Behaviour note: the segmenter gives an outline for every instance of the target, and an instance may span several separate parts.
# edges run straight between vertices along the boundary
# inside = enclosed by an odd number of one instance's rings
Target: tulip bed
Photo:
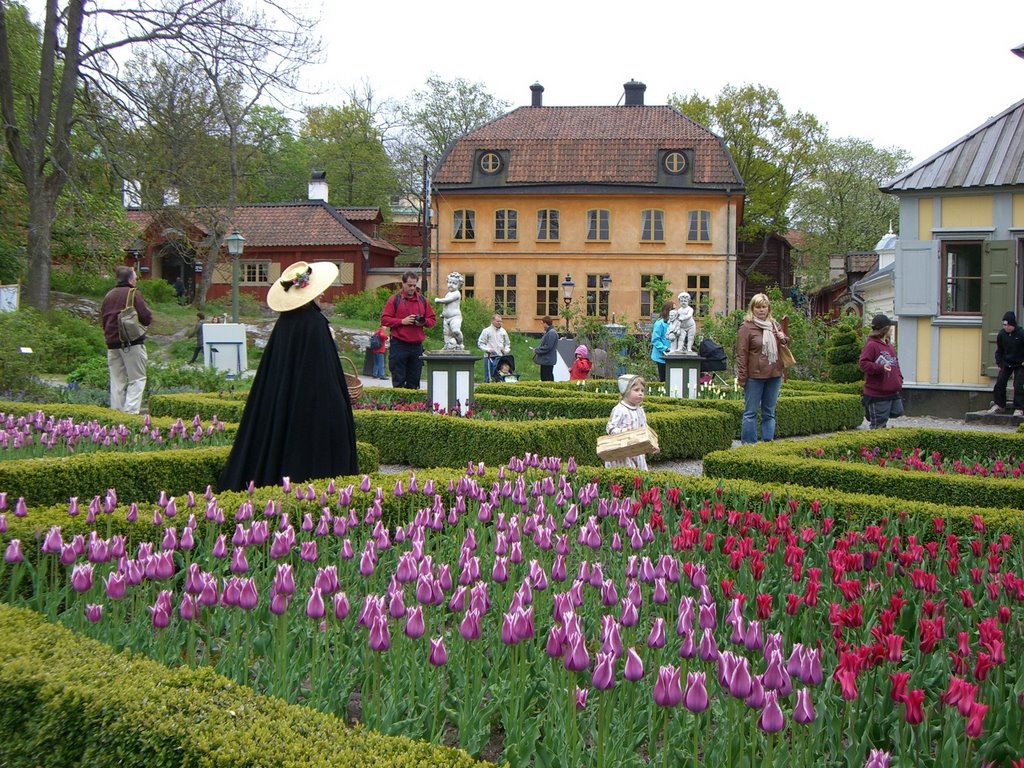
[[[72,418],[58,418],[38,410],[30,415],[17,415],[0,411],[0,460],[42,457],[61,457],[99,451],[114,451],[135,452],[190,447],[204,447],[230,444],[232,435],[225,432],[225,425],[214,416],[209,424],[204,426],[199,416],[194,416],[189,427],[179,418],[165,431],[146,416],[140,424],[129,426],[123,423],[112,425],[95,420],[77,421]]]
[[[1020,479],[1024,474],[1024,460],[1014,456],[1002,457],[982,457],[972,456],[965,459],[944,457],[940,451],[934,451],[927,455],[921,448],[915,448],[908,452],[896,448],[884,453],[877,447],[862,446],[858,453],[851,452],[835,457],[840,461],[850,461],[908,471],[942,474],[957,474],[978,477],[989,477],[997,479]],[[825,455],[823,449],[819,449],[811,454],[820,457]]]
[[[570,462],[527,456],[493,472],[475,464],[446,482],[407,476],[386,490],[364,477],[361,485],[260,489],[225,510],[211,492],[180,511],[167,499],[128,523],[125,508],[110,499],[119,534],[102,524],[66,539],[57,525],[31,538],[33,510],[0,520],[6,550],[0,580],[4,597],[118,649],[132,648],[168,665],[208,667],[258,691],[365,723],[377,731],[455,745],[518,766],[627,766],[703,764],[712,758],[727,766],[798,765],[930,765],[1024,765],[1024,663],[1016,651],[1024,641],[1024,548],[1019,528],[990,532],[979,516],[970,535],[951,534],[948,521],[899,514],[861,522],[820,501],[739,494],[703,483],[650,485],[640,476],[611,487]]]

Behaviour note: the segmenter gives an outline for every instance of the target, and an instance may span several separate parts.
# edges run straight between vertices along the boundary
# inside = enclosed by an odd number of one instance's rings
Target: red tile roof
[[[398,253],[399,249],[386,240],[368,236],[346,220],[345,216],[331,206],[319,200],[298,203],[245,205],[237,207],[230,227],[237,227],[244,237],[246,247],[340,246],[358,246],[367,240],[377,249]],[[138,224],[144,230],[154,218],[156,212],[144,211],[126,211],[128,219]],[[197,221],[195,226],[205,231],[202,223]]]
[[[557,183],[561,184],[592,183],[653,184],[657,181],[657,152],[662,148],[694,149],[693,183],[740,188],[742,181],[723,143],[717,136],[671,107],[663,106],[620,106],[616,107],[521,107],[469,133],[454,144],[435,172],[433,181],[438,184],[465,184],[471,181],[475,151],[482,149],[509,150],[507,184]]]

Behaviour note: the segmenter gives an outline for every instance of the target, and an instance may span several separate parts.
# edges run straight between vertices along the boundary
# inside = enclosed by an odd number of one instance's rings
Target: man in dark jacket
[[[118,314],[126,308],[129,292],[133,292],[133,303],[140,322],[148,327],[152,321],[152,314],[141,295],[135,290],[136,274],[132,267],[123,265],[116,268],[115,275],[117,281],[115,287],[108,292],[102,301],[100,315],[108,351],[107,355],[110,381],[110,408],[138,415],[147,378],[146,369],[148,357],[145,347],[145,336],[130,342],[122,338],[118,321]]]
[[[403,276],[401,291],[386,301],[381,320],[381,326],[391,329],[390,365],[393,387],[401,387],[419,390],[422,367],[423,343],[425,339],[425,329],[435,327],[436,317],[434,310],[418,290],[418,277],[414,271],[406,271]]]
[[[995,358],[999,371],[993,391],[993,403],[988,412],[993,413],[1001,413],[1005,410],[1007,402],[1006,388],[1011,374],[1013,375],[1013,400],[1014,416],[1024,417],[1024,331],[1018,325],[1014,311],[1007,311],[1003,316],[1002,327],[997,336]]]

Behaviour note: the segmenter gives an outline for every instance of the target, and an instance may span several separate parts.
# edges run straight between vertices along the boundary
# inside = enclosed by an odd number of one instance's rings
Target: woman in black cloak
[[[270,308],[281,313],[266,346],[251,388],[228,461],[219,479],[219,490],[244,490],[252,480],[256,486],[278,485],[286,475],[293,481],[358,474],[358,470],[351,402],[336,346],[326,320],[314,300],[333,283],[338,273],[337,264],[297,262],[283,270],[282,278],[273,284],[266,299]]]

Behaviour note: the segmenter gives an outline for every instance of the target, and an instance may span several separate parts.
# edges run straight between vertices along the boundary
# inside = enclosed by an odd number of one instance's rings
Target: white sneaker
[[[1004,409],[1000,406],[993,404],[987,411],[987,413],[992,414],[1003,414]]]
[[[1013,416],[1015,417],[1024,418],[1024,410],[1018,409],[1013,412]]]

